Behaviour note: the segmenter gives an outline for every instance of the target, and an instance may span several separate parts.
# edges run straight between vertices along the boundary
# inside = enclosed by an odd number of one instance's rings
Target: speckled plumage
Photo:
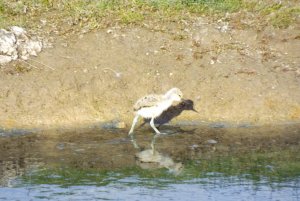
[[[149,107],[156,106],[161,100],[162,102],[163,96],[161,95],[151,94],[146,96],[145,96],[141,98],[135,103],[134,108],[133,106],[134,111],[137,111],[144,107]]]
[[[157,129],[154,124],[154,119],[160,115],[171,106],[174,101],[180,101],[183,95],[179,88],[172,88],[164,94],[163,95],[159,95],[155,94],[147,95],[141,98],[135,103],[134,108],[135,114],[136,114],[131,127],[129,134],[130,135],[133,133],[134,127],[137,122],[139,117],[147,118],[151,119],[150,122],[151,127],[152,127],[157,134],[161,134],[160,133]]]
[[[186,99],[188,100],[183,100],[179,103],[176,105],[170,107],[166,110],[159,116],[155,118],[154,123],[159,125],[160,126],[164,124],[168,123],[173,119],[180,115],[184,110],[191,110],[197,112],[194,108],[194,103],[192,100]],[[149,123],[150,121],[150,119],[144,119],[144,123]]]

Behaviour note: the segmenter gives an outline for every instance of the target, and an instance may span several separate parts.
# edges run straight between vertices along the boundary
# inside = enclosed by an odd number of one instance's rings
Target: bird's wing
[[[162,100],[162,96],[153,94],[154,95],[148,95],[141,98],[135,103],[134,107],[134,111],[136,111],[144,107],[151,107],[156,105]]]

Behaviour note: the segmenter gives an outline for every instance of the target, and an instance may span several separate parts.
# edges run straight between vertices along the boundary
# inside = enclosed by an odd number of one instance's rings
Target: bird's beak
[[[194,108],[191,110],[197,113],[200,113],[195,109]]]

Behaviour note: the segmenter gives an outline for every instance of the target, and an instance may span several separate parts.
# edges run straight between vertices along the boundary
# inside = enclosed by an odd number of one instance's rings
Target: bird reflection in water
[[[156,151],[155,150],[153,154],[153,150],[149,149],[145,150],[136,154],[137,163],[141,168],[145,169],[149,169],[166,168],[172,173],[175,175],[179,175],[182,171],[184,167],[182,163],[180,162],[177,163],[172,160],[171,158]]]

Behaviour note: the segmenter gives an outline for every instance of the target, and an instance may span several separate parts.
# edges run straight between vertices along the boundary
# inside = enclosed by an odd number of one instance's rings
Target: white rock
[[[0,64],[10,63],[8,62],[12,61],[12,57],[10,56],[0,55]]]
[[[108,29],[107,32],[109,34],[110,34],[114,31],[112,29]]]
[[[38,56],[37,55],[37,53],[41,52],[42,48],[42,42],[38,41],[32,41],[32,40],[28,42],[28,49],[29,47],[28,51],[30,55]]]
[[[0,63],[6,63],[19,58],[22,59],[27,60],[31,55],[36,57],[38,53],[42,50],[43,46],[42,39],[38,38],[33,38],[29,39],[25,30],[21,27],[16,26],[12,26],[9,31],[4,29],[0,29],[0,51],[1,59]]]
[[[23,56],[22,54],[20,58],[23,60],[28,60],[29,56],[29,54],[24,54]]]
[[[18,59],[18,54],[15,54],[11,56],[12,60],[14,60]]]
[[[44,27],[47,23],[47,20],[45,19],[41,19],[40,21]]]
[[[16,35],[17,37],[23,35],[27,34],[26,33],[26,32],[23,28],[16,26],[12,26],[10,29],[12,33]]]
[[[9,55],[13,55],[17,50],[16,42],[16,38],[14,34],[3,29],[0,29],[0,53],[2,54]]]
[[[33,56],[37,56],[37,53],[41,52],[42,48],[42,43],[40,41],[36,41],[30,40],[28,42],[22,45],[20,45],[19,50],[20,55],[22,55],[23,56],[28,54]]]

